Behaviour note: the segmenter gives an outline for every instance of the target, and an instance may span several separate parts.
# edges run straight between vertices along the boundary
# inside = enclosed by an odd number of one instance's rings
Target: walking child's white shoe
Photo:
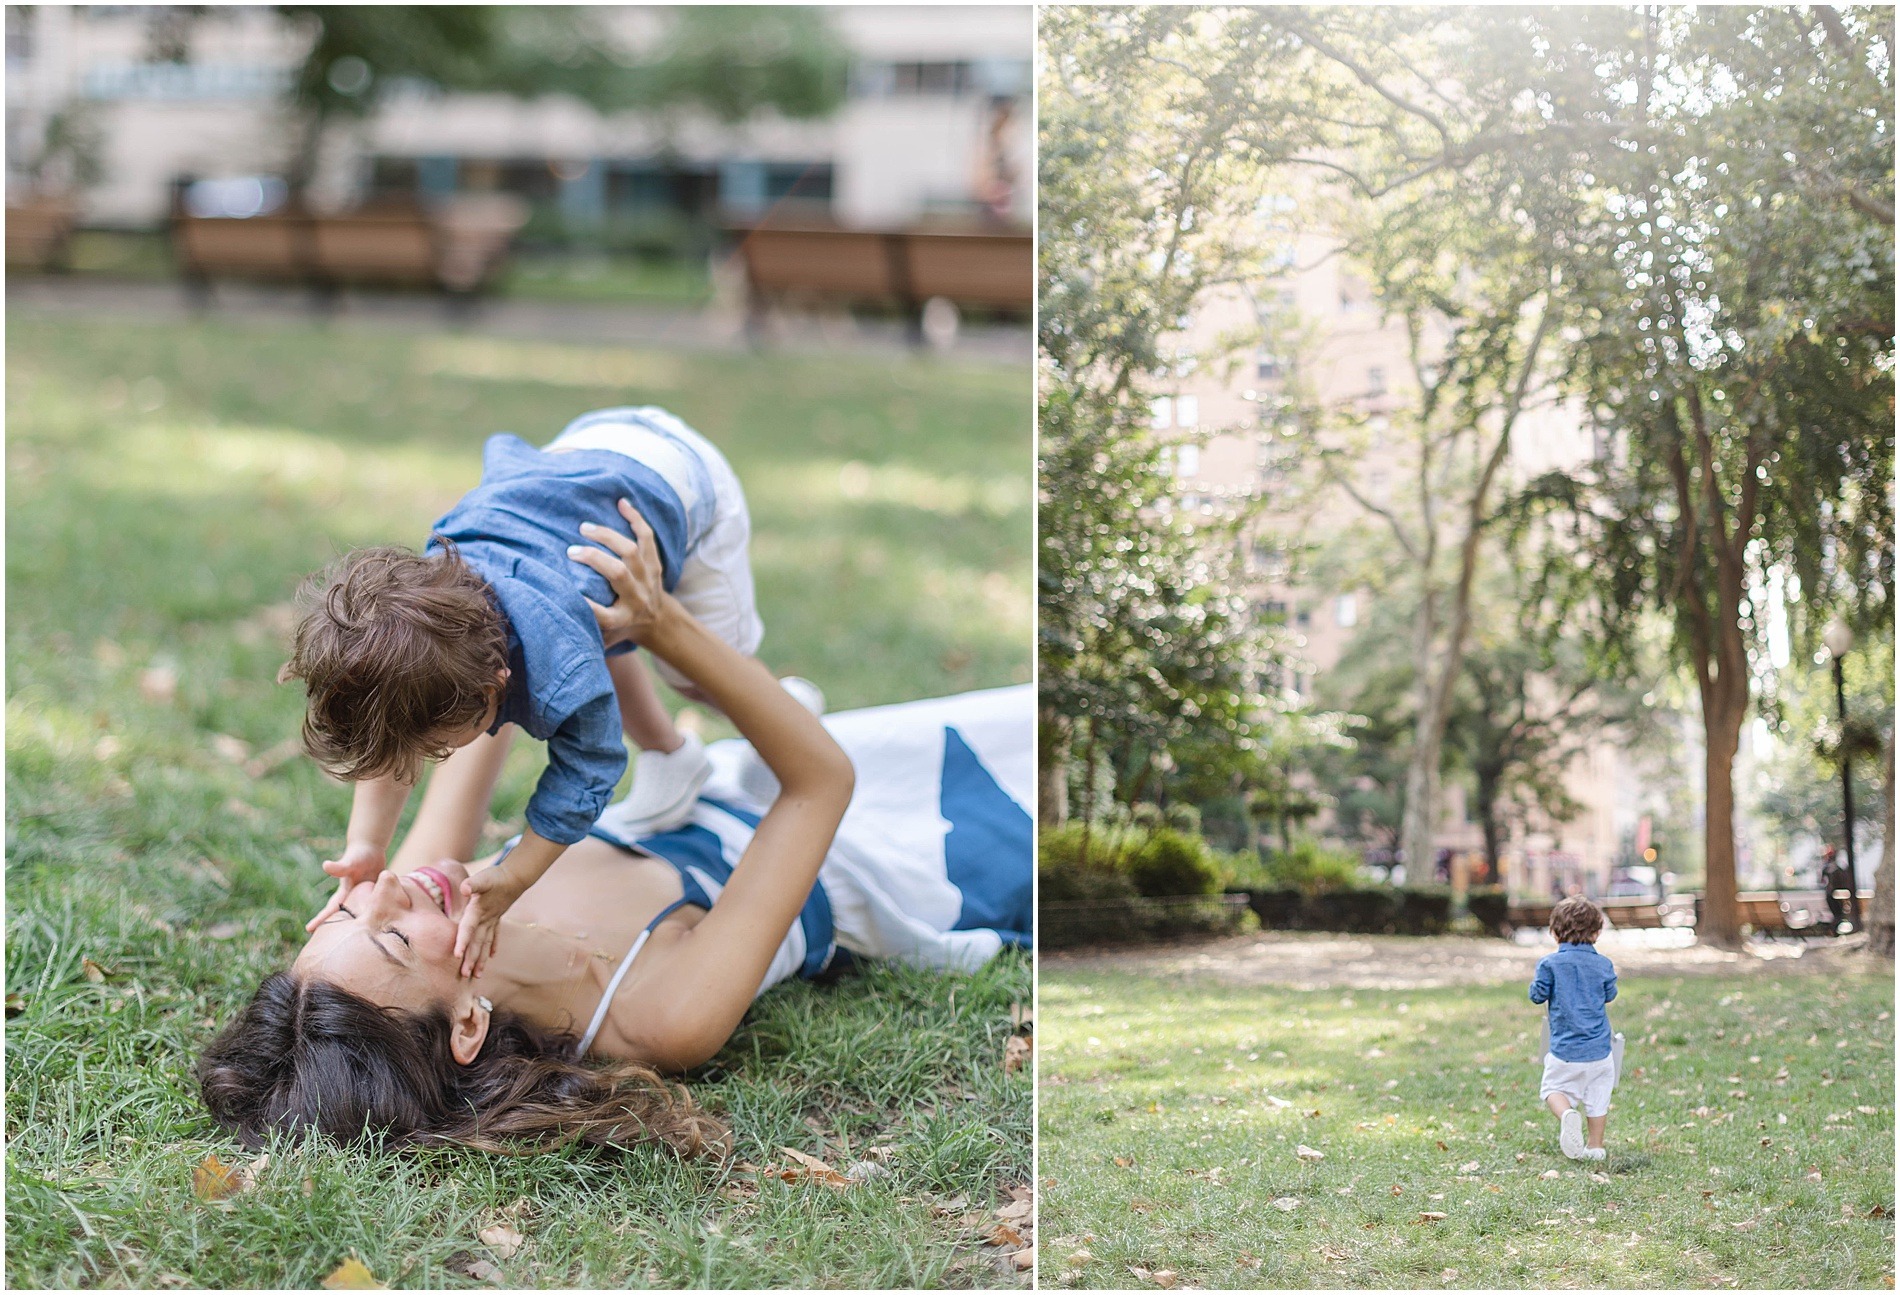
[[[712,769],[703,741],[693,733],[683,732],[681,745],[672,752],[640,751],[635,761],[632,788],[627,798],[603,814],[602,825],[629,839],[657,834],[681,827],[691,816],[696,800]]]
[[[1607,1149],[1600,1147],[1586,1147],[1584,1151],[1584,1158],[1594,1161],[1601,1161],[1606,1159],[1607,1155]]]
[[[1581,1113],[1574,1107],[1565,1111],[1560,1118],[1560,1148],[1567,1157],[1573,1159],[1587,1159],[1584,1142],[1583,1121]]]
[[[826,710],[826,700],[822,689],[810,680],[799,676],[785,676],[779,680],[781,687],[815,717],[822,717]]]

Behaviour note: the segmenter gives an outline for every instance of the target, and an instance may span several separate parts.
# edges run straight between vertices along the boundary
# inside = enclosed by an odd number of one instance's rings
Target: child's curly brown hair
[[[1604,923],[1604,914],[1594,903],[1580,896],[1573,896],[1564,899],[1553,907],[1549,927],[1554,938],[1561,943],[1576,942],[1594,942],[1600,933]]]
[[[487,715],[508,660],[506,625],[485,581],[444,540],[442,552],[423,555],[395,546],[356,549],[307,582],[300,595],[306,611],[296,631],[292,656],[278,678],[304,680],[309,695],[303,735],[306,752],[333,775],[351,781],[392,775],[413,782],[422,761],[447,755],[441,733],[467,728]]]

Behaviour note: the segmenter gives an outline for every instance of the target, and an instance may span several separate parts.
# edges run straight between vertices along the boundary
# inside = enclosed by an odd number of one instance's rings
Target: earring
[[[492,1013],[493,1009],[493,1005],[490,999],[484,996],[479,996],[476,1000],[477,1004],[486,1012]]]

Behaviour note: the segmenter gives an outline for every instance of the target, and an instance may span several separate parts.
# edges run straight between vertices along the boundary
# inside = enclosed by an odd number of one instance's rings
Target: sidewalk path
[[[164,322],[198,317],[224,321],[263,320],[404,332],[454,332],[480,336],[669,349],[743,351],[751,346],[736,310],[647,304],[565,302],[511,298],[481,298],[462,314],[451,314],[442,298],[425,294],[343,292],[333,313],[313,311],[308,293],[299,288],[219,284],[210,310],[195,312],[178,281],[117,280],[79,276],[9,275],[5,299],[9,312]],[[862,320],[837,314],[773,319],[767,349],[796,353],[845,350],[874,355],[902,356],[914,353],[902,325],[895,320]],[[944,354],[954,360],[1030,365],[1032,347],[1030,330],[1023,325],[969,324]]]
[[[1044,972],[1059,975],[1065,971],[1120,971],[1163,977],[1205,979],[1236,986],[1277,985],[1297,988],[1412,989],[1530,981],[1537,960],[1556,947],[1547,936],[1526,942],[1456,936],[1410,937],[1297,932],[1264,932],[1208,942],[1098,950],[1049,951],[1040,955]],[[1850,952],[1864,945],[1863,937],[1847,937],[1824,947],[1822,941],[1757,940],[1738,953],[1695,943],[1687,930],[1607,931],[1601,945],[1623,976],[1706,975],[1746,976],[1760,971],[1823,970],[1842,966],[1843,960],[1872,961]]]

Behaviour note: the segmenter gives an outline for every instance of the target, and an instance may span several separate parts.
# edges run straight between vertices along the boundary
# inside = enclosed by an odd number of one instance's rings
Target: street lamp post
[[[1840,758],[1845,826],[1845,839],[1851,920],[1856,931],[1861,928],[1857,872],[1855,854],[1854,810],[1851,777],[1851,752],[1848,739],[1843,660],[1853,641],[1852,631],[1838,615],[1830,621],[1823,633],[1823,639],[1831,657],[1840,726],[1841,753]]]

